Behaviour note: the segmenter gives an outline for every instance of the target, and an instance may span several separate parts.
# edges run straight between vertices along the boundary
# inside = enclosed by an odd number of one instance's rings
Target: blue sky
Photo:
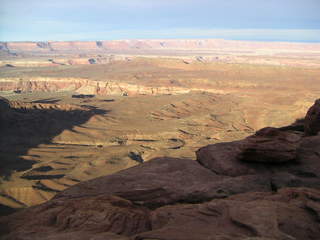
[[[218,38],[248,40],[288,41],[307,41],[320,42],[320,0],[177,0],[28,0],[0,0],[0,41],[29,41],[68,40],[94,40],[127,39],[174,38]]]

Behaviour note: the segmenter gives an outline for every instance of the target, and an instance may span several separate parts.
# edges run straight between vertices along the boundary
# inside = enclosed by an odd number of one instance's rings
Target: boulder
[[[320,169],[320,136],[308,136],[302,137],[301,133],[293,132],[282,132],[276,129],[264,129],[243,140],[234,142],[213,144],[199,149],[196,153],[198,162],[203,166],[219,176],[228,176],[233,177],[231,181],[234,182],[236,178],[248,176],[253,176],[262,178],[265,182],[269,182],[270,186],[273,191],[286,187],[303,187],[320,188],[320,175],[317,169]],[[272,153],[272,148],[266,148],[273,145],[276,153]],[[264,135],[265,130],[271,135]],[[271,134],[276,134],[273,138]],[[282,148],[277,147],[282,145]]]
[[[257,169],[254,165],[239,161],[238,158],[241,152],[242,141],[237,141],[235,142],[219,143],[203,147],[196,151],[197,160],[200,164],[206,168],[210,169],[210,170],[218,175],[221,175],[234,177],[251,174],[257,174]]]
[[[301,133],[285,131],[275,128],[264,128],[257,132],[253,135],[243,140],[233,142],[210,145],[199,149],[196,153],[198,162],[218,175],[234,176],[238,176],[252,174],[268,174],[275,164],[280,164],[297,161],[298,157],[298,150],[301,138]]]
[[[258,131],[254,135],[249,137],[245,140],[241,146],[241,151],[238,157],[239,160],[249,162],[266,163],[275,164],[279,163],[284,163],[297,160],[297,150],[301,139],[301,135],[293,132],[287,131],[282,131],[276,128],[267,127]]]

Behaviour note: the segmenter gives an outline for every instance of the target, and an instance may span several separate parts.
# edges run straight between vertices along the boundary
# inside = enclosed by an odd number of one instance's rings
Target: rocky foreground
[[[308,112],[304,120],[283,128],[264,128],[245,139],[236,142],[220,143],[203,147],[197,151],[197,161],[172,158],[157,158],[143,164],[113,174],[77,184],[58,194],[51,200],[43,204],[26,209],[0,219],[0,228],[2,239],[73,239],[80,240],[84,239],[99,240],[105,239],[166,240],[272,240],[297,240],[320,239],[320,134],[320,100],[317,100]]]

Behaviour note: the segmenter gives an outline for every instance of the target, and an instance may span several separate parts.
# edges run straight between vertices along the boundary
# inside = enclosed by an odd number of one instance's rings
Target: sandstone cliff
[[[134,84],[122,82],[111,81],[97,81],[81,78],[61,78],[39,77],[35,77],[27,80],[22,80],[18,78],[4,78],[0,79],[0,91],[8,91],[31,92],[46,92],[69,91],[74,91],[81,94],[110,95],[124,96],[133,95],[155,95],[178,94],[188,93],[192,91],[202,91],[214,93],[227,93],[232,91],[216,89],[210,89],[198,87],[191,88],[174,86],[150,86],[139,84]]]

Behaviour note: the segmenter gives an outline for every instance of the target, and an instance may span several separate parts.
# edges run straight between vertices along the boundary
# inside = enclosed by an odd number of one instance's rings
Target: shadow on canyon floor
[[[53,138],[66,130],[74,131],[73,127],[86,123],[92,116],[96,115],[107,114],[109,111],[99,109],[94,107],[83,109],[61,108],[47,104],[46,108],[40,108],[36,106],[28,106],[28,108],[12,108],[6,113],[2,113],[4,117],[0,126],[1,133],[0,136],[0,176],[3,180],[10,178],[11,174],[16,171],[25,171],[31,168],[38,161],[28,159],[28,150],[42,144],[51,144]],[[38,156],[30,156],[35,160]]]
[[[11,214],[18,211],[17,210],[17,209],[12,208],[8,206],[6,206],[2,204],[0,204],[0,217],[2,216],[6,216]]]
[[[49,98],[47,99],[43,99],[31,102],[34,103],[44,103],[53,104],[57,103],[61,101],[61,99]]]

